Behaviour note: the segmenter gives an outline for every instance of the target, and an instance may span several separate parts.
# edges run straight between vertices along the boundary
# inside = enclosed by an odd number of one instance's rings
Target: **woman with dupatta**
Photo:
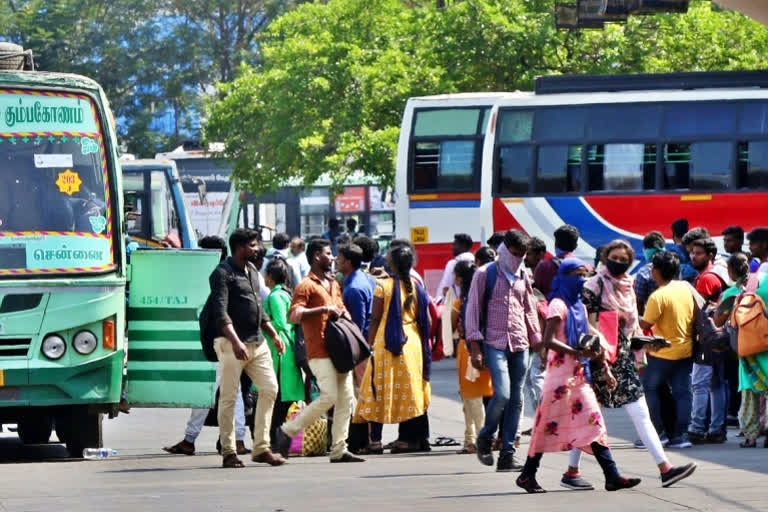
[[[640,479],[621,477],[608,445],[608,435],[598,402],[591,385],[590,361],[600,359],[603,352],[581,347],[580,342],[582,336],[590,333],[586,309],[581,297],[587,271],[585,264],[580,259],[571,257],[562,261],[553,284],[546,324],[542,342],[549,351],[547,373],[543,385],[541,401],[537,410],[527,459],[521,474],[515,483],[529,493],[540,493],[547,492],[536,482],[536,474],[544,452],[570,451],[574,448],[593,454],[604,472],[606,490],[613,491],[634,487],[640,483]]]
[[[429,341],[429,299],[424,287],[410,276],[415,260],[414,252],[409,246],[395,246],[388,254],[388,265],[392,273],[391,279],[380,280],[375,290],[369,338],[373,353],[368,363],[360,388],[360,394],[355,415],[357,420],[370,422],[370,438],[369,453],[382,453],[382,425],[401,423],[403,428],[410,422],[417,422],[425,415],[431,396],[430,384],[431,352]],[[405,439],[401,436],[392,449],[393,453],[409,451],[422,443],[423,439]],[[401,432],[420,429],[401,429]]]

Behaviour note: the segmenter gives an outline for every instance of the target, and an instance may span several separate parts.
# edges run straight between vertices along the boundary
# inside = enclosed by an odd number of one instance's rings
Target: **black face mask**
[[[631,265],[630,263],[623,263],[608,259],[606,262],[606,266],[608,270],[612,276],[617,277],[622,275],[626,273],[629,269]]]

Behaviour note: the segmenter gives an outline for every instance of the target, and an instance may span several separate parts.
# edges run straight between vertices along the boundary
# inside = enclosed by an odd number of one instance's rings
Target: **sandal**
[[[236,454],[229,454],[224,457],[222,463],[222,468],[244,468],[245,466],[242,461],[238,458]]]
[[[359,450],[359,454],[364,455],[380,455],[384,453],[384,448],[381,442],[371,442],[368,446],[363,448]]]
[[[476,444],[472,443],[467,445],[466,445],[461,449],[457,451],[457,454],[475,454],[477,453],[477,449]]]
[[[161,448],[168,453],[178,455],[185,455],[190,456],[195,455],[195,449],[194,444],[186,442],[187,441],[183,440],[173,446]]]
[[[758,445],[757,444],[756,440],[745,439],[745,440],[739,443],[739,447],[744,448],[754,448]]]
[[[433,444],[431,442],[431,446],[439,447],[443,447],[460,446],[460,444],[455,439],[448,437],[438,437]]]

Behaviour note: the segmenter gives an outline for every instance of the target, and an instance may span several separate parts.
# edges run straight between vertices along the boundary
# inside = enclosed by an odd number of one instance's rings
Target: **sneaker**
[[[594,486],[583,478],[578,474],[574,475],[570,475],[566,473],[563,476],[560,483],[561,486],[568,489],[581,491],[594,490]]]
[[[706,443],[713,444],[722,444],[727,441],[727,437],[725,433],[721,432],[711,432],[706,435]]]
[[[488,466],[492,466],[494,462],[494,457],[492,451],[492,440],[478,435],[476,442],[477,450],[476,454],[479,461],[484,465]]]
[[[620,477],[612,481],[605,483],[605,487],[606,491],[616,491],[624,489],[629,489],[635,487],[641,483],[641,479],[637,478],[630,478]]]
[[[662,487],[668,487],[690,476],[695,470],[697,466],[693,462],[683,466],[675,466],[665,473],[661,474]]]
[[[521,464],[519,464],[511,453],[510,453],[500,455],[497,464],[496,472],[518,472],[522,471],[523,467]]]
[[[664,433],[662,433],[661,437],[660,435],[660,440],[663,447],[667,447],[668,446],[670,441],[668,436]]]
[[[638,449],[646,449],[646,447],[643,442],[642,440],[638,439],[633,443],[635,448]],[[660,438],[661,446],[666,447],[669,443],[669,438],[665,435],[667,434],[662,434]]]
[[[687,435],[688,439],[691,444],[698,445],[703,444],[707,442],[707,434],[689,431]]]
[[[668,447],[672,449],[683,449],[690,448],[694,445],[685,437],[681,437],[679,438],[675,438],[670,440]]]

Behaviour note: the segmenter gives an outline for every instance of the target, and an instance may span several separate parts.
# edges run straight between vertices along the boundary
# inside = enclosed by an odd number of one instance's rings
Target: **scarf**
[[[523,261],[523,259],[512,254],[504,244],[500,244],[498,252],[498,259],[497,263],[499,268],[508,280],[511,281],[510,277],[517,275],[519,268]]]
[[[624,321],[624,327],[621,331],[629,338],[639,330],[639,324],[636,297],[634,290],[634,278],[628,274],[618,278],[614,277],[605,267],[601,267],[598,271],[597,275],[587,281],[585,287],[597,297],[600,297],[602,308],[607,311],[616,311],[619,319]]]
[[[568,309],[568,313],[566,317],[565,331],[567,338],[567,343],[570,347],[578,349],[580,336],[589,332],[586,310],[581,300],[581,295],[584,284],[584,277],[568,275],[573,271],[586,265],[579,258],[571,257],[562,261],[552,285],[552,291],[549,297],[550,302],[556,298],[562,299]],[[580,361],[584,369],[587,381],[591,382],[589,358],[581,358]]]
[[[408,341],[403,328],[400,288],[400,279],[393,275],[393,290],[385,325],[385,348],[395,356],[400,356],[402,352],[402,346]],[[430,381],[431,367],[430,327],[428,310],[429,306],[429,298],[423,286],[417,282],[416,286],[417,304],[417,324],[421,339],[423,368],[423,380]]]

